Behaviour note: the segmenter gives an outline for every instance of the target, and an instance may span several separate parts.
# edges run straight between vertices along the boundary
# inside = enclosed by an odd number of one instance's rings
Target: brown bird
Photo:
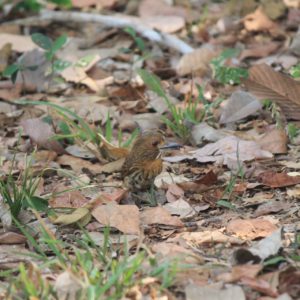
[[[127,156],[123,165],[121,172],[125,185],[132,191],[141,191],[149,189],[153,185],[155,177],[161,173],[163,165],[161,158],[161,150],[178,148],[181,146],[175,143],[169,144],[165,144],[165,140],[164,136],[161,131],[145,131],[139,135],[134,143],[132,148],[130,152]]]

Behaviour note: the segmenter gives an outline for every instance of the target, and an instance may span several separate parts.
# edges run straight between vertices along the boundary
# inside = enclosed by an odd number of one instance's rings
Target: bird
[[[132,192],[144,191],[148,190],[153,186],[155,178],[162,172],[163,167],[163,163],[161,158],[161,154],[163,150],[180,148],[181,146],[176,143],[166,144],[165,137],[161,130],[149,130],[140,133],[136,139],[130,151],[126,157],[121,170],[121,174],[125,186]]]

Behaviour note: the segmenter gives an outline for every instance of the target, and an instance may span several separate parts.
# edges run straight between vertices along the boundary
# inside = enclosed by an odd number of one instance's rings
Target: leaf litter
[[[294,299],[300,298],[299,277],[299,180],[299,89],[299,32],[298,27],[299,1],[187,1],[118,1],[77,1],[67,10],[61,4],[65,1],[49,1],[42,11],[19,11],[18,4],[5,1],[0,10],[0,132],[1,254],[1,267],[17,276],[4,276],[0,291],[1,297],[9,298],[7,286],[17,297],[42,297],[39,288],[50,285],[60,299],[85,297],[96,279],[102,298],[205,299]],[[136,196],[125,188],[120,171],[138,132],[156,128],[162,130],[168,142],[179,142],[183,147],[162,154],[163,170],[155,180],[154,190]],[[126,273],[128,283],[117,277],[119,267]],[[30,36],[35,32],[44,34],[38,42]],[[140,77],[138,69],[150,72],[148,77]],[[27,288],[30,284],[38,290],[33,296]],[[46,258],[51,262],[47,267],[40,261]],[[24,277],[31,281],[26,286]],[[137,199],[148,200],[142,204]]]

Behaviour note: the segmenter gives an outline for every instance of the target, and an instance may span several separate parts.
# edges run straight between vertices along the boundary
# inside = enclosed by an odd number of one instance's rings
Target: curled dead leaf
[[[248,90],[250,91],[260,99],[262,100],[269,99],[273,101],[280,106],[287,119],[291,119],[300,120],[300,101],[299,97],[300,91],[300,83],[287,76],[275,71],[269,66],[265,64],[259,64],[261,65],[256,65],[250,68],[249,73],[249,77],[243,81]]]
[[[227,226],[227,232],[232,233],[238,237],[244,239],[248,239],[252,240],[261,237],[265,237],[269,235],[277,229],[277,227],[269,221],[268,220],[260,219],[248,219],[244,220],[240,219],[237,219],[230,221]]]

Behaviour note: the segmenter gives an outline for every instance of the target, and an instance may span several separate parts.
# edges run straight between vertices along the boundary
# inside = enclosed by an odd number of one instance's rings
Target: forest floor
[[[300,0],[223,1],[153,0],[49,0],[42,3],[36,0],[3,1],[0,5],[0,248],[0,299],[190,299],[283,300],[300,299],[300,147],[299,123],[300,117]],[[177,142],[183,147],[163,154],[163,171],[155,178],[155,187],[141,195],[145,203],[136,203],[119,175],[124,159],[124,148],[129,149],[140,132],[162,129],[168,142]]]

